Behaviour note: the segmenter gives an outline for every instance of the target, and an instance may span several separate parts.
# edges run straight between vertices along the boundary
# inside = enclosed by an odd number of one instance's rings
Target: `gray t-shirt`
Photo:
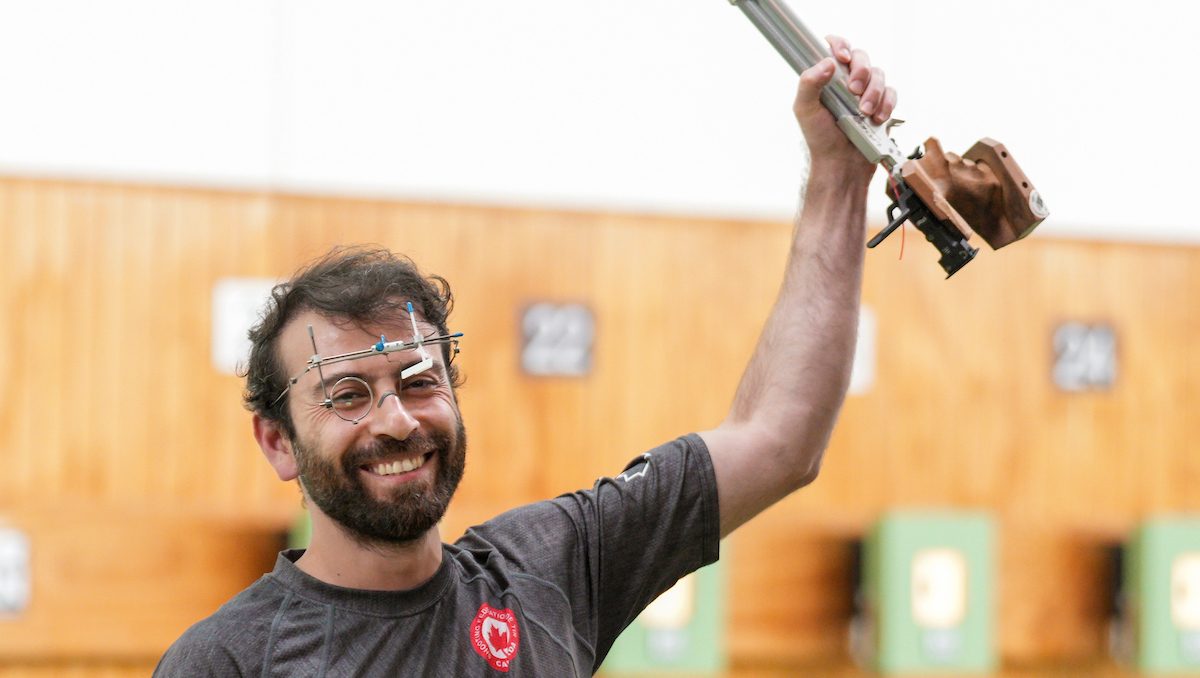
[[[416,589],[398,592],[348,589],[321,582],[300,571],[294,563],[302,551],[283,551],[273,570],[188,631],[166,651],[154,676],[448,676],[499,676],[579,677],[594,674],[619,634],[645,606],[684,575],[718,559],[719,527],[716,482],[708,452],[698,435],[688,435],[661,446],[633,461],[619,477],[599,479],[593,488],[515,509],[470,530],[453,545],[444,545],[442,563],[432,579]]]

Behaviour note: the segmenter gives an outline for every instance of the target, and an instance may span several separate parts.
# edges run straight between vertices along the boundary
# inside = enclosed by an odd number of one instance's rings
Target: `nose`
[[[381,396],[375,407],[375,411],[368,418],[371,434],[378,436],[388,436],[398,440],[404,440],[419,426],[419,422],[409,412],[396,392],[390,391]]]

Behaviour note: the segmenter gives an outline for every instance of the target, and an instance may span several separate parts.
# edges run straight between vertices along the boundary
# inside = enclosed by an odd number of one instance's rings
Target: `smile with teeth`
[[[421,467],[432,454],[428,454],[412,458],[386,463],[375,464],[367,467],[371,472],[377,475],[384,476],[400,474],[409,472]]]

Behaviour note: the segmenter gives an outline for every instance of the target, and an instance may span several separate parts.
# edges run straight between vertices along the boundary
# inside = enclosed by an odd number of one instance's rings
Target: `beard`
[[[436,525],[442,518],[465,470],[466,434],[461,419],[457,419],[453,434],[440,430],[431,434],[415,431],[404,440],[388,439],[350,450],[339,460],[331,460],[297,438],[294,446],[300,481],[310,500],[362,544],[384,544],[401,545],[415,541]],[[360,475],[362,466],[379,462],[386,458],[431,453],[437,463],[433,486],[411,482],[390,490],[385,498],[377,499],[365,485]]]

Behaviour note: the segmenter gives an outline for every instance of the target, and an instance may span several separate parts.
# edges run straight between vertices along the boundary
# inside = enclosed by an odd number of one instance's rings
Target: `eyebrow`
[[[366,375],[358,371],[339,372],[335,371],[325,371],[325,382],[331,385],[346,377],[353,377],[370,382]],[[420,362],[421,358],[397,363],[388,363],[396,366],[392,373],[396,377],[405,369]],[[322,383],[319,375],[310,392],[313,395],[323,395]],[[442,361],[430,352],[430,356],[433,360],[433,369],[437,369],[443,366]],[[316,373],[315,368],[312,372]]]

